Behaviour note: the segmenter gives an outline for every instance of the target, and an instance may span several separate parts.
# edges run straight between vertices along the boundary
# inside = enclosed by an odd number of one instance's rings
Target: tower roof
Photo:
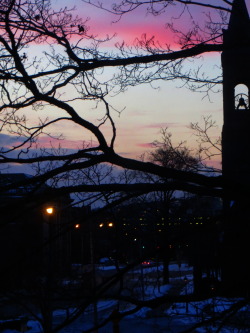
[[[224,31],[224,44],[227,45],[232,45],[245,46],[249,47],[250,45],[250,21],[247,7],[245,1],[246,0],[233,0],[230,18],[229,22],[228,29]]]
[[[234,0],[232,6],[231,14],[228,29],[231,30],[237,30],[249,29],[250,25],[249,15],[245,1],[246,0]]]

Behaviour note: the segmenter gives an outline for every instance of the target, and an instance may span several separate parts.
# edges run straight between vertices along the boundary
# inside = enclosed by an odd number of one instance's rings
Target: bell
[[[242,107],[246,109],[247,109],[247,106],[244,98],[242,96],[239,98],[239,102],[237,108],[238,110],[241,106]]]

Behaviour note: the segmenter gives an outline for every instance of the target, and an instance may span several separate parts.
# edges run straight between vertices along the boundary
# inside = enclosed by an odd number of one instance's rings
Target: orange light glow
[[[54,213],[54,208],[52,207],[47,207],[46,210],[47,214],[51,215],[52,214]]]

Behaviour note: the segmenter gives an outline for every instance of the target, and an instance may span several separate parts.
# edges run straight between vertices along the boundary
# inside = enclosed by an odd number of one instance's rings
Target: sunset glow
[[[111,111],[116,130],[116,137],[114,145],[117,153],[127,157],[139,158],[143,153],[153,149],[152,142],[162,139],[160,133],[162,128],[167,128],[172,134],[172,139],[174,144],[185,141],[188,146],[192,147],[196,146],[196,139],[190,128],[190,122],[200,122],[203,116],[211,115],[218,126],[214,136],[220,136],[222,123],[222,100],[221,85],[219,84],[207,91],[206,87],[198,89],[193,88],[189,89],[182,79],[168,79],[166,80],[159,79],[146,84],[134,85],[117,94],[115,85],[106,98],[107,102],[115,108]],[[86,23],[86,33],[81,36],[76,34],[72,36],[71,43],[76,44],[79,38],[81,47],[91,42],[92,35],[100,39],[114,36],[111,40],[100,44],[100,51],[115,52],[123,44],[132,48],[132,57],[140,53],[140,41],[152,40],[148,46],[153,53],[155,49],[182,49],[178,44],[180,35],[167,28],[167,24],[173,23],[176,30],[188,31],[190,19],[198,23],[202,20],[205,7],[191,6],[189,11],[179,11],[181,19],[175,20],[178,6],[171,6],[160,15],[153,16],[146,12],[145,7],[140,7],[136,10],[120,18],[113,14],[77,0],[70,1],[70,6],[68,1],[53,0],[51,4],[58,8],[67,6],[76,7],[76,15]],[[65,149],[65,153],[96,145],[96,138],[72,122],[63,120],[52,124],[39,137],[36,148],[55,149]],[[77,112],[85,119],[100,127],[109,145],[112,139],[112,125],[107,121],[103,121],[106,111],[103,105],[75,98],[76,91],[70,87],[60,89],[60,94],[66,98],[72,98],[72,104]],[[195,70],[199,70],[206,79],[220,78],[221,73],[219,53],[210,53],[194,59],[198,64]],[[53,119],[66,116],[58,109],[51,110],[48,105],[37,112],[30,112],[31,108],[27,108],[23,114],[35,125],[38,120]],[[42,55],[42,61],[49,63],[44,52],[50,50],[49,39],[46,43],[32,44],[27,52],[28,60]],[[98,79],[108,82],[115,72],[114,68],[109,67],[99,73]],[[191,57],[182,64],[182,71],[193,75],[194,61]],[[6,132],[1,132],[2,141],[8,149],[12,148],[15,137],[9,139]],[[58,57],[62,55],[61,47],[55,47]],[[108,0],[105,4],[112,4],[113,0]],[[219,161],[213,161],[211,163],[219,163]],[[17,140],[26,139],[21,137]],[[150,69],[147,70],[150,76]],[[246,5],[250,5],[248,0]]]

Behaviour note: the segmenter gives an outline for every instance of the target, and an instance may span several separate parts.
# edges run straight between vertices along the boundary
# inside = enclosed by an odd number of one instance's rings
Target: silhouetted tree
[[[200,70],[196,69],[182,72],[185,60],[210,52],[219,52],[223,50],[221,38],[221,29],[227,22],[225,14],[230,12],[231,2],[223,0],[219,1],[218,5],[178,0],[172,1],[150,1],[149,11],[158,15],[175,3],[177,11],[192,5],[201,6],[203,10],[220,10],[219,16],[221,24],[214,23],[208,13],[209,22],[203,28],[196,25],[185,31],[179,31],[173,24],[168,24],[168,28],[179,38],[179,50],[173,50],[168,46],[159,46],[153,39],[144,35],[133,48],[126,47],[125,43],[118,45],[117,49],[109,53],[104,46],[112,40],[109,36],[102,40],[92,34],[87,21],[74,15],[74,11],[68,8],[54,9],[50,0],[2,0],[0,11],[0,72],[1,124],[2,138],[8,138],[11,143],[3,144],[0,151],[0,161],[3,171],[8,165],[35,166],[35,177],[15,183],[0,184],[2,193],[18,188],[35,184],[36,189],[26,197],[16,201],[15,210],[7,203],[4,209],[12,208],[6,220],[11,220],[26,207],[32,208],[61,195],[72,193],[93,194],[103,198],[108,205],[114,205],[130,197],[150,192],[179,190],[219,196],[223,195],[221,177],[209,177],[189,169],[183,169],[122,157],[115,152],[115,142],[117,134],[113,113],[119,111],[112,107],[108,97],[114,92],[123,92],[129,87],[158,80],[167,80],[180,79],[191,88],[208,91],[221,81],[220,77],[213,78],[200,74]],[[118,181],[111,173],[109,181],[98,173],[96,168],[103,165],[107,175],[106,165],[144,172],[158,177],[159,181],[138,182]],[[54,332],[71,323],[80,316],[87,306],[103,296],[109,287],[120,279],[126,268],[101,285],[97,291],[87,299],[77,299],[77,309],[52,331]],[[64,138],[63,129],[59,131],[60,125],[64,128],[71,125],[82,134],[81,143],[74,146],[73,151],[61,148]],[[136,7],[146,5],[147,1],[124,1],[112,8],[119,15],[133,11]],[[139,307],[159,304],[164,299],[158,299],[151,302],[143,302],[131,298],[126,300]],[[44,315],[44,332],[52,332],[50,308]],[[41,193],[39,190],[46,181],[52,186]],[[182,158],[187,157],[185,151],[180,151]],[[90,113],[86,112],[86,108],[92,108]],[[106,127],[110,131],[106,135]],[[31,306],[31,312],[35,315]]]
[[[68,8],[53,10],[49,1],[36,0],[35,2],[17,0],[9,1],[2,1],[0,16],[1,42],[1,112],[2,132],[14,139],[11,147],[3,146],[1,150],[1,163],[3,167],[13,163],[30,166],[36,165],[37,176],[25,183],[42,183],[49,181],[58,191],[65,178],[69,179],[67,189],[64,186],[64,191],[72,192],[127,192],[127,184],[114,183],[110,184],[90,184],[80,187],[78,172],[103,163],[129,169],[142,171],[172,179],[171,187],[176,187],[196,192],[203,191],[219,191],[221,183],[218,178],[209,179],[203,175],[164,167],[126,158],[116,154],[114,146],[117,133],[112,110],[108,98],[112,91],[123,91],[126,87],[159,79],[187,78],[193,76],[186,73],[179,74],[185,58],[194,57],[203,53],[223,50],[219,35],[208,40],[195,40],[184,43],[179,51],[173,51],[168,48],[157,48],[145,37],[135,48],[136,55],[131,53],[124,45],[118,47],[116,54],[109,54],[100,50],[110,38],[101,41],[91,33],[86,21],[73,16],[73,12]],[[82,147],[78,147],[71,153],[61,147],[64,134],[54,130],[56,126],[71,124],[79,131],[83,130]],[[83,102],[101,105],[102,112],[97,107],[96,120],[94,121],[81,113]],[[105,71],[111,67],[117,72],[103,83],[97,70],[101,68]],[[110,133],[106,138],[103,131],[104,126],[109,125]],[[39,53],[33,58],[31,51],[34,45]],[[50,148],[45,148],[41,142],[50,140]],[[137,191],[137,184],[130,184],[128,188]],[[139,184],[146,191],[151,191],[147,184]],[[16,185],[8,185],[3,190],[9,189]],[[72,93],[68,96],[66,92],[69,87]],[[44,48],[40,46],[47,44],[51,46]],[[225,8],[225,13],[230,9]],[[79,26],[84,28],[79,31]],[[209,79],[204,79],[204,84]],[[32,123],[28,120],[32,117]]]
[[[149,153],[149,160],[153,162],[168,168],[173,168],[177,170],[181,170],[198,172],[198,171],[201,166],[198,156],[194,156],[190,149],[186,146],[184,142],[179,143],[175,147],[172,141],[172,133],[166,128],[161,130],[161,140],[153,143],[155,150]],[[164,266],[163,275],[164,283],[169,283],[169,272],[168,268],[170,260],[169,235],[168,224],[169,212],[174,195],[174,190],[170,191],[162,191],[161,193],[157,192],[155,200],[156,200],[162,203],[162,213],[164,217],[165,223],[164,231],[162,234],[161,250],[163,251],[163,260]]]

